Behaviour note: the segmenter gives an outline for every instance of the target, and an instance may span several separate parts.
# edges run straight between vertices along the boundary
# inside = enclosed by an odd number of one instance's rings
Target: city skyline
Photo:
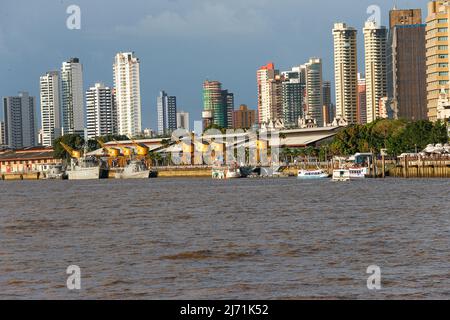
[[[164,89],[176,94],[181,108],[191,113],[191,121],[201,120],[202,96],[198,87],[207,78],[220,79],[235,95],[235,105],[245,104],[256,110],[257,101],[254,79],[254,70],[270,61],[274,61],[281,70],[286,70],[293,65],[298,65],[314,56],[323,58],[323,79],[333,82],[332,38],[330,31],[334,22],[344,21],[358,29],[358,51],[363,53],[362,27],[369,16],[366,11],[371,1],[330,3],[321,15],[320,27],[311,33],[307,24],[318,25],[306,14],[302,14],[302,18],[292,22],[297,27],[286,30],[278,26],[277,14],[286,14],[298,7],[302,12],[315,9],[314,5],[308,2],[300,4],[289,1],[274,4],[263,1],[249,1],[244,4],[231,1],[226,3],[198,1],[191,1],[182,4],[177,1],[157,1],[150,3],[132,3],[142,11],[133,10],[133,14],[141,12],[131,19],[131,12],[121,12],[124,16],[111,23],[104,23],[103,19],[95,15],[101,3],[93,4],[80,0],[79,5],[83,14],[81,30],[68,30],[65,26],[67,2],[49,7],[48,19],[29,33],[35,17],[19,28],[15,20],[8,24],[11,15],[27,15],[31,9],[39,16],[41,10],[28,3],[20,13],[13,3],[6,4],[9,17],[1,15],[0,30],[0,55],[9,63],[0,67],[1,96],[9,96],[18,91],[27,91],[34,96],[39,96],[38,78],[47,71],[58,69],[62,62],[73,56],[79,57],[84,67],[84,92],[91,83],[102,82],[109,86],[113,85],[110,68],[115,53],[119,51],[135,51],[142,62],[141,80],[142,92],[142,126],[156,129],[157,118],[154,98],[160,90]],[[204,11],[210,13],[210,19],[204,19],[183,33],[186,39],[173,44],[170,40],[178,39],[180,35],[164,23],[159,29],[147,33],[139,32],[154,23],[149,12],[154,13],[154,19],[164,19],[164,13],[174,12],[175,28],[195,14]],[[34,32],[53,31],[53,38],[65,38],[69,43],[63,47],[56,47],[45,37],[36,37],[39,41],[24,52],[8,34],[9,28],[15,28],[15,32],[28,39]],[[225,19],[211,19],[220,12],[228,13],[232,17],[254,17],[240,24],[260,21],[243,34],[239,34]],[[214,30],[228,41],[230,54],[220,54],[225,46],[204,46],[202,37],[214,43]],[[425,19],[426,2],[414,1],[396,1],[398,8],[421,8]],[[395,4],[391,1],[379,1],[383,25],[388,25],[388,12]],[[156,50],[150,43],[164,37],[165,48],[175,47],[176,51]],[[267,48],[259,43],[263,36],[274,39],[273,45]],[[180,67],[186,68],[178,81],[174,82],[171,75]],[[363,57],[358,55],[359,70],[363,70]],[[216,56],[221,56],[219,63],[205,57]],[[208,31],[201,28],[202,24],[212,24]],[[175,53],[182,48],[184,53],[181,57]],[[151,45],[142,46],[143,37]],[[261,19],[270,12],[274,14],[267,19]],[[111,15],[116,18],[118,13],[111,9]],[[143,22],[132,25],[132,19]],[[293,36],[300,41],[289,41]],[[320,39],[315,43],[307,39]],[[158,77],[151,77],[155,73],[162,75]],[[187,13],[177,12],[185,8]],[[11,74],[17,74],[17,78],[11,78]],[[112,31],[107,36],[106,30]]]

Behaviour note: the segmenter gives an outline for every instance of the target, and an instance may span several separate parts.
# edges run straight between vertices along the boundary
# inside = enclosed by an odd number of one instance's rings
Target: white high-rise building
[[[126,135],[131,137],[140,135],[142,133],[141,124],[141,108],[140,85],[140,62],[133,52],[121,53],[116,54],[113,67],[114,75],[114,81],[115,97],[117,109],[117,118],[118,134],[122,135]]]
[[[189,114],[188,112],[181,111],[176,113],[178,114],[176,115],[177,119],[177,128],[180,129],[184,129],[188,131],[190,131]]]
[[[380,110],[380,100],[387,96],[387,78],[386,74],[387,66],[386,54],[387,30],[385,26],[378,26],[376,22],[372,21],[367,21],[364,28],[365,52],[366,93],[367,122],[370,123],[381,117]]]
[[[114,102],[111,88],[107,87],[101,83],[96,83],[93,87],[89,88],[86,93],[86,107],[87,129],[87,138],[91,139],[102,136],[116,133],[116,129],[115,127],[116,123],[115,119],[116,115]]]
[[[4,137],[5,139],[3,143],[13,149],[18,149],[35,146],[37,142],[36,113],[36,98],[29,96],[28,92],[20,92],[18,96],[8,97],[4,97],[4,128],[5,132]]]
[[[344,23],[336,23],[333,28],[334,46],[335,81],[336,99],[336,118],[345,119],[349,124],[353,124],[357,123],[357,87],[358,83],[357,76],[357,30],[348,26]]]
[[[305,103],[306,101],[307,114],[314,119],[315,119],[318,126],[324,126],[323,107],[323,92],[322,88],[323,84],[322,73],[322,60],[319,58],[311,58],[308,63],[305,64],[306,96]]]
[[[40,96],[41,116],[42,138],[42,142],[43,146],[52,146],[55,139],[61,135],[60,104],[59,81],[59,73],[56,71],[51,71],[40,77]]]
[[[83,68],[78,58],[71,58],[69,61],[63,62],[61,70],[61,95],[62,117],[62,134],[77,134],[84,135],[85,122],[84,117],[83,85]]]

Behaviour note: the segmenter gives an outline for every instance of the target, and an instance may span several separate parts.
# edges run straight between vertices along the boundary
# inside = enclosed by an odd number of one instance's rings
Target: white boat
[[[116,171],[115,176],[116,179],[146,179],[150,178],[150,171],[145,165],[145,164],[140,161],[131,161],[127,166],[120,171]]]
[[[327,178],[330,176],[326,172],[320,169],[316,169],[318,170],[299,170],[298,173],[298,178],[301,179],[322,179]]]
[[[366,177],[368,173],[368,168],[364,167],[355,167],[353,168],[349,168],[350,178],[353,179],[366,178]]]
[[[104,162],[94,157],[81,157],[83,158],[76,159],[72,158],[70,167],[66,172],[69,180],[86,180],[103,179],[107,179],[109,174],[109,170]]]
[[[212,178],[215,179],[221,180],[226,179],[232,179],[239,178],[243,177],[243,176],[238,166],[216,166],[212,168]]]
[[[40,171],[42,175],[42,179],[47,180],[61,180],[67,178],[62,164],[43,164],[41,167]]]
[[[349,181],[350,179],[350,170],[346,169],[338,169],[333,171],[333,175],[332,177],[333,181]]]

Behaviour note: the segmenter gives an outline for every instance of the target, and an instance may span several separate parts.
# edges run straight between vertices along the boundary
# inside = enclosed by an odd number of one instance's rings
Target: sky
[[[118,52],[134,51],[141,62],[141,91],[143,128],[157,128],[156,98],[161,89],[177,97],[178,109],[190,112],[191,121],[200,120],[202,107],[202,82],[207,79],[221,81],[224,88],[234,93],[236,107],[243,103],[256,110],[257,101],[256,70],[269,62],[274,62],[277,69],[287,70],[294,66],[307,62],[310,57],[322,57],[324,79],[334,82],[333,61],[333,42],[331,30],[335,22],[344,22],[358,29],[359,67],[363,72],[363,41],[362,28],[369,15],[366,10],[373,5],[379,6],[382,14],[381,23],[388,26],[388,12],[395,6],[399,8],[421,8],[424,19],[426,15],[426,0],[321,0],[129,0],[125,1],[113,0],[0,0],[0,96],[16,95],[20,91],[27,91],[36,96],[39,105],[39,77],[48,71],[60,69],[62,62],[72,57],[79,57],[84,67],[84,84],[85,90],[98,81],[112,86],[112,67],[114,55]],[[70,15],[66,11],[70,5],[78,5],[81,11],[81,30],[69,30],[65,23]]]

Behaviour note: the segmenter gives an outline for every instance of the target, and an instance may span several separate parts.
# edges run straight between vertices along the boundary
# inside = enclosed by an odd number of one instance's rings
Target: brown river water
[[[450,180],[416,180],[384,179],[337,183],[329,181],[308,182],[290,179],[258,180],[250,179],[219,181],[208,179],[157,179],[134,181],[38,181],[0,182],[0,299],[337,299],[450,299]],[[71,264],[81,268],[81,290],[68,290],[66,269]],[[381,290],[368,290],[366,270],[372,264],[381,268]]]

